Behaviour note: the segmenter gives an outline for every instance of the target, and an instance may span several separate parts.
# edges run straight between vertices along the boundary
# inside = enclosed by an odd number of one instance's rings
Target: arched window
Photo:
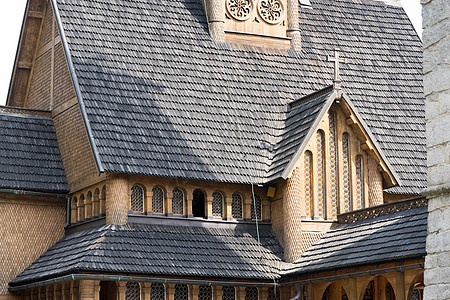
[[[279,300],[281,299],[281,295],[280,290],[279,288],[273,288],[273,287],[268,289],[268,300]]]
[[[312,169],[312,152],[310,151],[305,151],[304,158],[304,179],[305,201],[305,211],[306,217],[311,218],[313,214],[313,182],[312,178],[313,174]]]
[[[106,186],[105,184],[102,188],[100,200],[100,214],[102,215],[106,214],[106,201],[107,193]]]
[[[223,289],[223,293],[222,300],[236,300],[235,289],[234,287],[230,286],[225,286],[221,289]]]
[[[388,281],[385,288],[385,290],[386,298],[384,299],[389,300],[395,300],[394,291],[390,283]]]
[[[242,198],[240,194],[236,192],[232,196],[232,217],[235,219],[241,219],[243,218],[242,213]]]
[[[85,201],[85,219],[88,219],[92,218],[92,194],[90,190],[87,194]]]
[[[78,208],[78,201],[77,197],[73,197],[71,201],[71,223],[76,223],[78,220],[77,210]]]
[[[126,287],[126,292],[125,299],[128,300],[140,300],[140,287],[139,283],[135,282],[127,282]]]
[[[245,300],[258,300],[258,289],[255,287],[246,287],[245,290]]]
[[[189,298],[189,293],[188,286],[185,284],[176,284],[175,287],[174,300],[188,300]]]
[[[260,196],[259,195],[255,195],[255,197],[252,201],[251,206],[251,216],[252,220],[256,220],[256,218],[259,222],[262,218],[262,214],[261,211],[262,201]]]
[[[152,190],[152,212],[154,213],[163,214],[164,212],[164,194],[163,190],[159,187],[154,187]]]
[[[173,190],[172,207],[172,211],[174,215],[183,215],[184,213],[184,196],[183,192],[179,189],[175,189]]]
[[[357,155],[355,164],[356,168],[356,195],[357,209],[361,209],[364,208],[364,187],[363,160],[363,156],[361,155]]]
[[[318,130],[316,137],[317,159],[317,203],[318,217],[322,218],[326,218],[326,197],[325,192],[326,194],[325,179],[325,153],[324,146],[325,139],[323,130]]]
[[[161,283],[153,283],[151,286],[151,292],[150,299],[153,300],[164,300],[165,298],[165,288],[163,284]]]
[[[213,196],[212,207],[212,211],[213,217],[223,217],[223,197],[221,193],[217,191],[216,191],[211,195]]]
[[[100,193],[98,188],[96,188],[94,193],[93,202],[93,216],[98,216],[100,213]]]
[[[343,195],[344,199],[343,208],[343,213],[348,212],[352,209],[351,204],[351,175],[350,156],[349,133],[345,132],[342,137],[343,160]]]
[[[205,197],[204,192],[199,189],[197,189],[193,191],[192,209],[194,218],[195,217],[199,217],[203,218],[206,216],[205,211]]]
[[[339,196],[338,187],[339,180],[338,173],[337,149],[336,138],[336,114],[334,111],[330,111],[329,116],[329,143],[330,165],[330,191],[331,205],[330,212],[332,217],[335,218],[337,217],[338,203]]]
[[[198,296],[198,300],[212,300],[212,290],[211,286],[205,285],[200,285],[199,287]]]
[[[144,212],[144,191],[142,187],[138,185],[133,185],[131,189],[131,210],[134,212]]]
[[[77,210],[78,214],[78,221],[84,221],[85,219],[85,212],[84,201],[85,199],[84,194],[81,194],[79,199],[78,202]]]

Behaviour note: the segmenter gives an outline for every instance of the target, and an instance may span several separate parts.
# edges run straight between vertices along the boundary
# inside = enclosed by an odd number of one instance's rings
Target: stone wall
[[[450,221],[450,166],[450,86],[450,2],[446,0],[421,0],[423,12],[424,73],[424,88],[426,99],[426,104],[428,167],[428,188],[424,193],[429,199],[428,234],[427,241],[427,254],[425,266],[425,299],[450,299]]]

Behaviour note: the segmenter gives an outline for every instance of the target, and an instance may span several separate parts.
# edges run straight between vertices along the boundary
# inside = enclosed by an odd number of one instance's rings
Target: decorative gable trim
[[[335,90],[328,98],[306,136],[295,154],[283,173],[281,178],[286,179],[290,177],[298,161],[301,157],[314,134],[318,130],[319,124],[334,103],[337,103],[342,109],[346,118],[346,122],[355,132],[361,142],[361,149],[366,151],[377,163],[380,167],[380,171],[388,187],[399,185],[400,181],[398,176],[382,151],[380,146],[374,137],[366,123],[363,120],[356,108],[344,93]],[[311,95],[299,100],[301,102],[310,99],[312,95]]]

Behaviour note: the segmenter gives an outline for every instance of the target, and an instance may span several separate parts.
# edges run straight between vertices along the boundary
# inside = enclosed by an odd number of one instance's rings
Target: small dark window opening
[[[193,216],[196,217],[200,217],[205,218],[205,198],[204,194],[201,190],[197,189],[193,191],[193,199],[192,204]]]

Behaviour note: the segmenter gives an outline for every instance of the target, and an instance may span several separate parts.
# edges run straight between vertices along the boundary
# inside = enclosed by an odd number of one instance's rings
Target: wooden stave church
[[[223,287],[234,287],[234,298],[374,299],[416,297],[422,279],[426,224],[425,201],[416,197],[425,186],[423,93],[421,83],[421,44],[402,9],[374,1],[281,2],[285,13],[275,29],[254,4],[251,18],[242,20],[234,16],[227,1],[182,1],[161,3],[85,1],[33,1],[28,2],[7,104],[2,110],[6,124],[3,129],[12,136],[27,135],[29,143],[12,145],[2,160],[11,167],[2,181],[2,222],[22,231],[20,239],[14,229],[7,230],[5,258],[13,257],[4,281],[1,298],[71,297],[133,299],[130,292],[138,282],[139,297],[152,298],[152,285],[163,284],[164,298],[223,298],[228,292]],[[387,218],[392,223],[410,218],[417,221],[403,223],[419,238],[397,253],[388,249],[379,257],[372,253],[372,260],[315,269],[304,267],[306,257],[315,256],[314,247],[336,243],[331,236],[340,225],[345,233],[361,224],[385,224]],[[347,196],[338,188],[340,201],[332,205],[330,179],[322,184],[327,198],[318,204],[319,179],[312,175],[307,188],[305,173],[305,150],[317,155],[319,144],[330,150],[330,110],[336,114],[338,166],[343,167],[342,133],[347,131],[352,155],[349,178],[356,178],[356,152],[364,162],[362,189],[352,184]],[[139,251],[108,239],[116,235],[141,247],[157,241],[160,233],[170,236],[158,249]],[[333,75],[333,64],[326,59],[337,46],[348,63],[341,65],[341,78]],[[163,192],[162,214],[153,210],[153,197]],[[324,180],[331,177],[329,154],[324,152]],[[240,195],[241,216],[234,218],[233,197]],[[169,269],[163,269],[150,254],[159,251]],[[181,213],[174,213],[174,190],[181,196]],[[305,190],[309,188],[316,202],[306,205]],[[345,28],[362,31],[365,35],[350,37]],[[139,208],[133,210],[132,198],[142,198]],[[14,130],[13,122],[27,123],[22,130]],[[312,174],[318,173],[317,158],[311,162]],[[343,186],[342,169],[338,169],[338,187]],[[44,128],[33,136],[35,121]],[[32,233],[41,239],[33,242],[24,233]],[[168,249],[187,248],[175,256]],[[324,140],[317,144],[316,135],[321,130]],[[113,251],[121,252],[126,258],[116,258]],[[406,240],[393,238],[393,243],[403,244]],[[25,254],[13,250],[34,248]],[[131,240],[138,232],[146,238]],[[353,195],[346,209],[344,198]],[[355,195],[363,189],[362,202]],[[80,252],[94,250],[82,258]],[[222,201],[219,210],[213,204]],[[208,262],[215,266],[208,270]]]

